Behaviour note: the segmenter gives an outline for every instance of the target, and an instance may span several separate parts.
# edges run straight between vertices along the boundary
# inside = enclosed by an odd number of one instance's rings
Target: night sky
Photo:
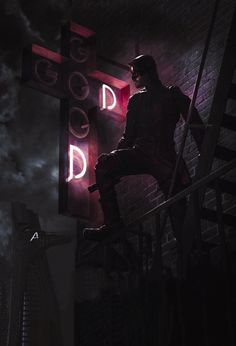
[[[38,213],[41,217],[42,226],[46,228],[53,228],[53,230],[66,230],[75,224],[70,219],[63,217],[58,217],[57,207],[58,189],[58,167],[59,101],[53,98],[28,88],[20,84],[22,48],[35,41],[43,46],[48,45],[54,50],[59,48],[59,32],[61,20],[65,17],[69,7],[68,1],[45,1],[39,3],[38,1],[0,1],[0,44],[1,56],[0,79],[0,136],[1,140],[0,159],[2,168],[0,186],[0,233],[3,244],[6,240],[6,235],[11,231],[10,202],[16,200],[24,203]]]

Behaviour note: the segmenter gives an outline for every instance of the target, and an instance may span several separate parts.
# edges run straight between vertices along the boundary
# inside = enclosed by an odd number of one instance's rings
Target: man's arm
[[[125,130],[118,144],[117,149],[123,149],[127,148],[132,147],[134,141],[135,135],[135,103],[134,98],[135,96],[134,95],[130,97],[129,102],[127,107],[126,122]]]
[[[193,137],[197,145],[199,151],[200,151],[205,133],[205,126],[196,108],[194,106],[192,113],[190,121],[190,130]],[[172,88],[172,89],[173,94],[177,107],[183,118],[186,122],[190,103],[191,101],[189,97],[182,93],[182,91],[176,86]]]

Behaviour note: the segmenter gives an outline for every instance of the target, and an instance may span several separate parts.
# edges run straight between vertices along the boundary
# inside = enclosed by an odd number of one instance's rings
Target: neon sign
[[[87,163],[85,155],[81,149],[77,146],[70,144],[69,155],[69,175],[66,179],[67,184],[73,179],[78,180],[84,177],[87,169]],[[69,129],[70,133],[79,139],[87,137],[89,133],[89,121],[86,113],[82,109],[77,107],[73,107],[70,111],[70,116]],[[114,109],[117,103],[116,96],[112,88],[105,84],[102,84],[102,105],[101,110],[107,109],[110,110]],[[75,162],[80,165],[78,166],[82,167],[80,173],[75,173],[77,168]],[[87,93],[83,99],[87,98],[88,94]],[[83,75],[79,73],[81,80]],[[109,98],[108,95],[112,95]],[[112,97],[112,103],[110,102]]]
[[[23,67],[22,80],[30,86],[60,99],[60,132],[59,155],[59,213],[95,220],[97,197],[88,193],[88,186],[95,182],[94,166],[100,153],[114,149],[115,136],[110,137],[110,131],[117,127],[117,122],[123,122],[129,95],[129,85],[121,80],[96,69],[96,34],[91,30],[76,23],[70,22],[62,26],[61,37],[61,53],[57,53],[36,44],[31,45],[23,51]]]

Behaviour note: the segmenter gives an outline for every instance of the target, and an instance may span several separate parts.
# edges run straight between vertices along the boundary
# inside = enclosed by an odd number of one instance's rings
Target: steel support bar
[[[222,263],[224,279],[224,289],[227,314],[228,339],[228,346],[235,346],[234,339],[234,334],[232,314],[232,295],[230,285],[230,272],[229,267],[230,269],[228,258],[228,254],[225,234],[223,217],[222,196],[220,189],[219,183],[218,179],[215,180],[216,198],[217,217],[218,221],[218,230],[220,238],[220,243]]]

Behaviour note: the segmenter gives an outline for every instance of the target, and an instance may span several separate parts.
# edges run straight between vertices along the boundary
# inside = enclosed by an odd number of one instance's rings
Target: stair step
[[[226,193],[233,195],[236,195],[236,183],[231,182],[224,179],[219,179],[219,181],[218,181],[221,192]],[[215,189],[215,187],[214,182],[210,182],[208,185],[209,188],[214,189]]]
[[[234,83],[232,83],[229,91],[229,98],[231,98],[235,100],[236,100],[236,84]]]
[[[206,220],[213,222],[217,222],[217,212],[214,210],[213,210],[206,208],[202,208],[201,211],[201,217]],[[235,227],[236,223],[236,216],[230,215],[232,214],[223,213],[223,220],[226,225]]]
[[[223,117],[223,119],[221,125],[221,126],[230,130],[232,130],[236,131],[236,116],[233,116],[225,113]]]
[[[216,145],[215,152],[215,156],[218,158],[226,161],[230,161],[236,158],[236,151],[233,150],[222,146],[220,145]]]

